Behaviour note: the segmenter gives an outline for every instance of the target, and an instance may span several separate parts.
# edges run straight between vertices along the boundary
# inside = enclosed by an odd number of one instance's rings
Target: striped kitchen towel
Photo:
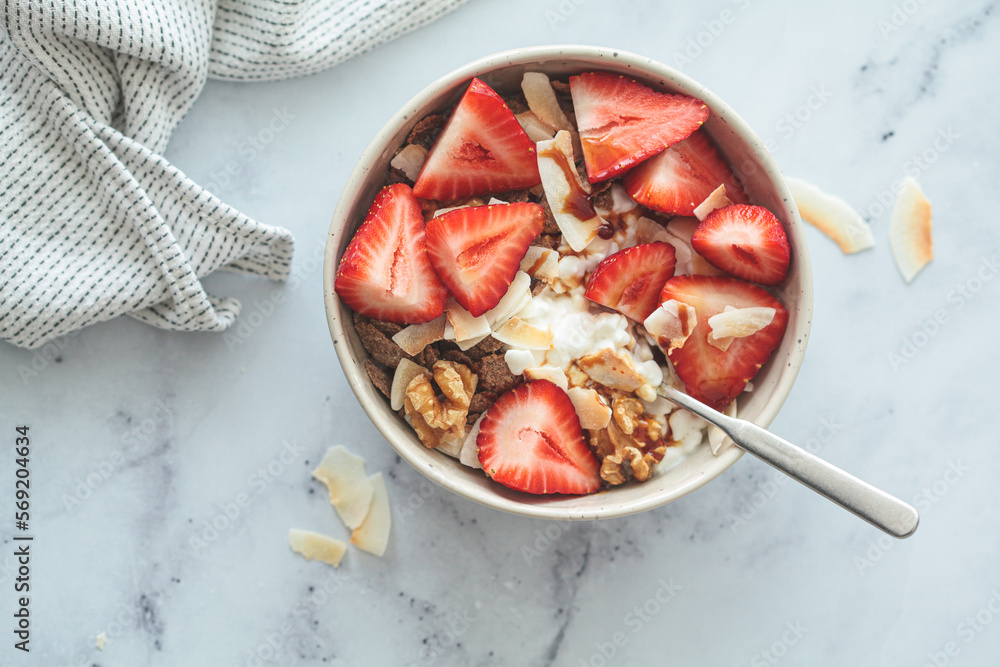
[[[209,296],[199,279],[220,267],[283,281],[289,273],[294,241],[287,230],[253,221],[199,186],[161,156],[173,131],[210,77],[243,81],[272,80],[314,73],[384,43],[457,7],[462,0],[53,0],[0,0],[0,338],[28,349],[85,326],[126,314],[161,328],[190,331],[221,331],[239,315],[240,304],[234,299]]]

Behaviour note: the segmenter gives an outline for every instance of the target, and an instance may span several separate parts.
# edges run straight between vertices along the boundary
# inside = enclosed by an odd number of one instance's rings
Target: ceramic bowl
[[[405,421],[392,411],[387,401],[371,383],[363,367],[368,355],[354,331],[351,312],[335,295],[332,284],[339,259],[385,179],[389,161],[416,122],[431,113],[443,111],[456,101],[473,77],[478,77],[500,92],[517,90],[525,71],[544,71],[552,79],[595,70],[622,74],[662,92],[681,93],[702,99],[711,111],[703,128],[742,180],[751,202],[767,207],[783,222],[789,237],[792,258],[789,276],[776,293],[791,314],[782,342],[753,381],[754,390],[739,399],[739,415],[765,427],[775,418],[791,389],[803,359],[810,328],[812,308],[811,270],[802,222],[780,171],[758,135],[721,99],[698,82],[672,68],[642,56],[608,48],[581,46],[549,46],[519,49],[488,56],[457,69],[429,85],[391,117],[365,150],[347,181],[334,214],[326,244],[324,274],[325,305],[331,335],[349,385],[369,418],[398,454],[431,481],[467,499],[503,511],[531,517],[561,520],[584,520],[622,516],[659,507],[696,490],[725,471],[740,458],[742,451],[732,446],[714,457],[706,444],[668,470],[659,470],[647,483],[632,483],[584,496],[538,496],[512,491],[442,453],[425,448]]]

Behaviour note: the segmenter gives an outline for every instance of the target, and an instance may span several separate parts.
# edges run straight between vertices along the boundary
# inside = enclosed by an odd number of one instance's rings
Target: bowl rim
[[[713,465],[686,484],[626,503],[609,502],[607,506],[573,511],[565,507],[521,502],[462,483],[462,479],[446,466],[420,457],[409,446],[396,441],[403,435],[396,421],[384,419],[374,401],[389,409],[382,395],[374,396],[367,375],[351,353],[344,322],[340,314],[341,305],[333,289],[333,276],[339,263],[338,247],[350,224],[347,214],[354,204],[354,196],[363,185],[385,148],[386,143],[442,92],[471,79],[502,67],[526,65],[557,58],[591,60],[598,69],[602,61],[637,69],[645,75],[657,77],[699,92],[698,96],[713,110],[723,110],[727,124],[740,134],[788,210],[788,232],[795,235],[796,261],[799,265],[801,298],[795,322],[796,329],[784,332],[797,340],[770,397],[754,422],[766,428],[775,418],[790,392],[802,363],[810,334],[813,308],[813,283],[810,257],[801,219],[793,198],[775,161],[762,140],[729,105],[699,82],[675,69],[648,57],[609,47],[577,45],[551,45],[513,49],[485,56],[455,69],[426,86],[392,115],[367,146],[345,182],[330,225],[324,255],[323,278],[324,301],[329,329],[340,364],[351,389],[369,419],[398,455],[428,479],[455,494],[494,509],[526,517],[559,520],[591,520],[626,516],[662,506],[697,490],[729,469],[744,453],[739,447],[730,447],[712,459]]]

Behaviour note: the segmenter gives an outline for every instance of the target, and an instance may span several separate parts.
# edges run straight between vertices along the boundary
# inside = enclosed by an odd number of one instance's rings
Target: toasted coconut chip
[[[554,136],[556,132],[554,128],[542,121],[536,114],[531,111],[527,111],[515,116],[530,139],[535,142],[551,140]]]
[[[456,436],[450,432],[445,432],[441,437],[437,446],[435,449],[457,459],[460,455],[461,450],[465,441],[465,435]]]
[[[370,478],[374,491],[370,509],[363,523],[353,531],[350,542],[359,548],[380,557],[384,554],[388,541],[391,525],[391,515],[387,489],[381,473],[377,473]]]
[[[495,197],[491,197],[489,201],[488,200],[488,205],[505,205],[510,203],[499,199]]]
[[[347,543],[315,532],[297,529],[290,529],[289,534],[289,544],[292,549],[307,559],[322,561],[335,567],[339,565],[347,549]]]
[[[732,440],[718,426],[710,425],[708,429],[708,439],[713,455],[717,455],[723,447],[728,448],[734,444]],[[737,417],[737,402],[735,398],[723,411],[723,414],[733,418]]]
[[[933,259],[932,219],[932,208],[917,182],[912,177],[906,177],[893,208],[889,229],[890,244],[899,270],[907,283],[911,282],[918,272]]]
[[[635,366],[630,355],[626,350],[618,351],[611,348],[605,348],[597,352],[580,358],[578,365],[594,381],[610,388],[628,392],[633,392],[645,383]]]
[[[428,345],[444,338],[446,318],[442,315],[427,323],[407,326],[392,336],[392,340],[406,353],[412,356],[418,354]]]
[[[725,185],[721,184],[700,204],[694,210],[694,215],[699,221],[703,221],[711,212],[717,209],[732,205],[733,203],[726,195]]]
[[[611,408],[601,395],[593,388],[574,387],[569,389],[567,393],[573,404],[580,421],[581,428],[590,430],[607,428],[613,414]]]
[[[679,216],[670,219],[667,225],[667,230],[675,236],[690,245],[692,235],[700,222],[697,218],[683,216]]]
[[[327,486],[331,502],[346,526],[353,529],[360,525],[369,511],[373,496],[373,489],[370,479],[365,475],[365,460],[349,452],[345,447],[338,445],[328,449],[318,467],[312,472],[312,476]]]
[[[565,242],[576,252],[580,252],[595,238],[604,222],[590,204],[589,194],[591,190],[589,183],[582,179],[574,166],[571,138],[568,132],[560,131],[553,140],[537,142],[537,159],[539,172],[547,201]]]
[[[390,392],[390,407],[395,411],[403,408],[406,391],[413,379],[419,375],[425,375],[430,377],[431,373],[425,368],[407,359],[402,359],[396,369],[394,374]]]
[[[560,106],[547,75],[537,72],[526,72],[522,79],[521,87],[530,110],[544,123],[557,130],[574,131],[574,127]]]
[[[786,182],[803,219],[814,226],[837,243],[843,253],[850,254],[875,246],[875,240],[870,228],[856,211],[845,201],[837,197],[825,193],[815,186],[797,179],[785,177]]]
[[[557,251],[547,248],[539,246],[530,246],[521,262],[520,270],[527,273],[530,276],[545,281],[551,281],[558,277],[558,265],[559,255]]]
[[[558,386],[565,391],[568,390],[568,380],[564,371],[560,368],[553,366],[548,365],[544,366],[525,369],[524,375],[527,380],[547,380]]]
[[[482,335],[464,341],[458,342],[456,341],[458,346],[460,350],[465,351],[470,349],[474,347],[480,343],[488,337],[488,335]]]
[[[635,222],[636,240],[639,244],[643,244],[655,242],[665,242],[670,243],[677,238],[668,232],[664,226],[651,219],[644,217],[639,217]]]
[[[489,334],[491,330],[490,325],[485,315],[474,317],[452,298],[447,305],[446,314],[447,320],[453,328],[456,342],[460,343],[478,337],[484,337]]]
[[[512,316],[523,306],[526,298],[530,301],[531,295],[530,289],[531,278],[526,272],[518,270],[505,294],[494,308],[483,314],[491,329],[495,329]]]
[[[483,412],[470,429],[464,441],[459,455],[459,459],[462,464],[477,469],[483,469],[478,457],[477,437],[480,431],[480,426],[487,412]]]
[[[715,276],[724,275],[722,271],[713,266],[702,256],[696,252],[691,244],[691,238],[699,223],[698,219],[693,217],[675,217],[670,220],[666,229],[677,241],[670,241],[675,248],[677,261],[675,275],[683,275],[687,274],[696,275]]]
[[[694,308],[684,303],[672,299],[663,303],[647,317],[643,324],[649,334],[654,337],[659,347],[667,354],[673,350],[682,346],[697,324],[697,316]]]
[[[731,306],[726,306],[723,312],[709,318],[708,323],[711,330],[707,338],[708,343],[723,351],[727,350],[733,339],[752,335],[770,324],[776,313],[775,309],[770,307],[761,307],[735,308]]]
[[[551,348],[553,335],[550,329],[542,330],[514,316],[501,326],[493,335],[499,341],[512,347],[525,350],[547,350]]]
[[[412,181],[416,181],[428,153],[427,149],[418,144],[408,144],[398,153],[393,158],[390,163],[391,166],[404,172],[407,178]]]

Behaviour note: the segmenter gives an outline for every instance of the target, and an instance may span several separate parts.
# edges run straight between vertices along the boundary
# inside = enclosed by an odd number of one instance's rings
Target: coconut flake
[[[725,185],[721,184],[700,204],[694,210],[694,215],[699,221],[703,221],[711,212],[717,209],[732,205],[733,203],[726,195]]]
[[[697,324],[697,316],[694,307],[672,299],[663,303],[647,317],[643,324],[648,333],[653,336],[657,344],[665,354],[669,354],[672,350],[682,347],[685,342],[692,332]]]
[[[908,284],[933,258],[933,245],[931,221],[932,215],[932,208],[917,182],[908,176],[904,181],[893,208],[889,229],[890,244],[898,269]]]
[[[434,449],[454,458],[458,459],[465,440],[465,435],[457,436],[449,432],[445,432],[441,437],[438,444]]]
[[[576,252],[580,252],[597,237],[598,231],[605,222],[595,212],[593,216],[585,220],[580,219],[566,204],[581,191],[589,196],[591,189],[589,183],[582,179],[574,167],[572,144],[570,134],[563,130],[558,133],[553,140],[538,142],[536,147],[538,168],[547,201],[565,242]],[[553,152],[562,153],[562,159],[552,156]],[[563,160],[569,166],[568,171],[563,168]]]
[[[374,491],[370,509],[362,524],[353,531],[350,542],[359,548],[380,557],[384,554],[387,544],[391,526],[391,515],[387,489],[381,473],[377,473],[369,478]]]
[[[603,348],[598,352],[581,357],[578,362],[581,369],[593,380],[598,383],[610,388],[628,392],[632,392],[646,383],[639,373],[628,351],[609,348]]]
[[[335,567],[339,566],[347,548],[347,543],[319,533],[292,528],[289,532],[289,545],[293,550],[310,560],[316,560],[324,562]]]
[[[701,255],[695,251],[691,243],[692,234],[700,223],[696,217],[674,217],[668,222],[667,231],[676,238],[679,245],[675,244],[677,263],[675,271],[676,275],[689,274],[693,275],[716,276],[724,275],[722,271],[713,266]]]
[[[394,156],[390,163],[392,167],[398,169],[403,172],[409,180],[415,182],[424,163],[428,152],[423,146],[416,144],[408,144]]]
[[[459,455],[459,459],[462,464],[477,469],[483,469],[478,457],[477,437],[480,431],[481,423],[487,413],[484,411],[472,426],[464,441]]]
[[[373,488],[370,480],[365,474],[365,460],[351,453],[344,446],[338,445],[328,449],[318,467],[312,472],[312,476],[327,486],[330,500],[347,528],[355,528],[360,525],[368,513],[373,497]]]
[[[524,374],[525,378],[529,380],[546,380],[558,386],[565,391],[568,390],[568,380],[564,370],[556,366],[546,365],[545,366],[529,368],[525,369]]]
[[[521,87],[530,110],[544,123],[556,130],[575,131],[574,127],[560,106],[547,75],[539,72],[526,72],[522,77]]]
[[[478,337],[484,337],[491,332],[490,324],[484,314],[476,317],[451,298],[447,306],[446,313],[447,321],[453,327],[456,342],[466,341]]]
[[[515,348],[526,350],[547,350],[551,348],[553,335],[550,329],[540,329],[530,324],[515,315],[493,333],[494,338],[503,343]]]
[[[708,343],[725,352],[734,339],[750,336],[769,325],[776,314],[776,309],[769,307],[759,307],[735,308],[731,306],[726,306],[723,312],[710,317],[708,321],[710,332],[707,338]]]
[[[496,328],[505,322],[525,305],[525,297],[530,301],[531,295],[530,289],[531,278],[527,273],[519,270],[515,275],[505,294],[494,308],[483,314],[486,319],[491,330]]]
[[[530,246],[520,264],[520,270],[535,278],[548,282],[558,277],[558,267],[559,255],[557,251],[540,246]]]
[[[477,345],[487,338],[488,334],[486,335],[476,336],[476,337],[459,342],[457,340],[456,342],[460,350],[464,351],[468,350]]]
[[[425,368],[405,358],[400,360],[394,374],[390,391],[390,406],[392,410],[397,411],[403,408],[406,391],[409,385],[416,376],[423,375],[430,376],[430,372]]]
[[[814,226],[838,244],[843,253],[850,254],[875,246],[874,237],[870,228],[856,211],[845,201],[822,191],[815,186],[800,180],[786,177],[786,182],[803,219]]]
[[[665,242],[670,243],[677,238],[668,232],[664,226],[649,218],[640,216],[636,221],[635,226],[636,239],[639,244],[643,244],[655,242]]]
[[[515,115],[522,128],[528,136],[534,142],[551,140],[554,137],[556,130],[549,125],[543,122],[536,114],[530,111]]]
[[[573,387],[566,392],[573,404],[583,429],[603,429],[609,425],[612,415],[612,411],[610,407],[600,394],[594,388]]]
[[[446,318],[442,315],[426,323],[407,326],[392,336],[392,340],[406,353],[412,356],[420,353],[427,345],[438,341],[444,338]]]

